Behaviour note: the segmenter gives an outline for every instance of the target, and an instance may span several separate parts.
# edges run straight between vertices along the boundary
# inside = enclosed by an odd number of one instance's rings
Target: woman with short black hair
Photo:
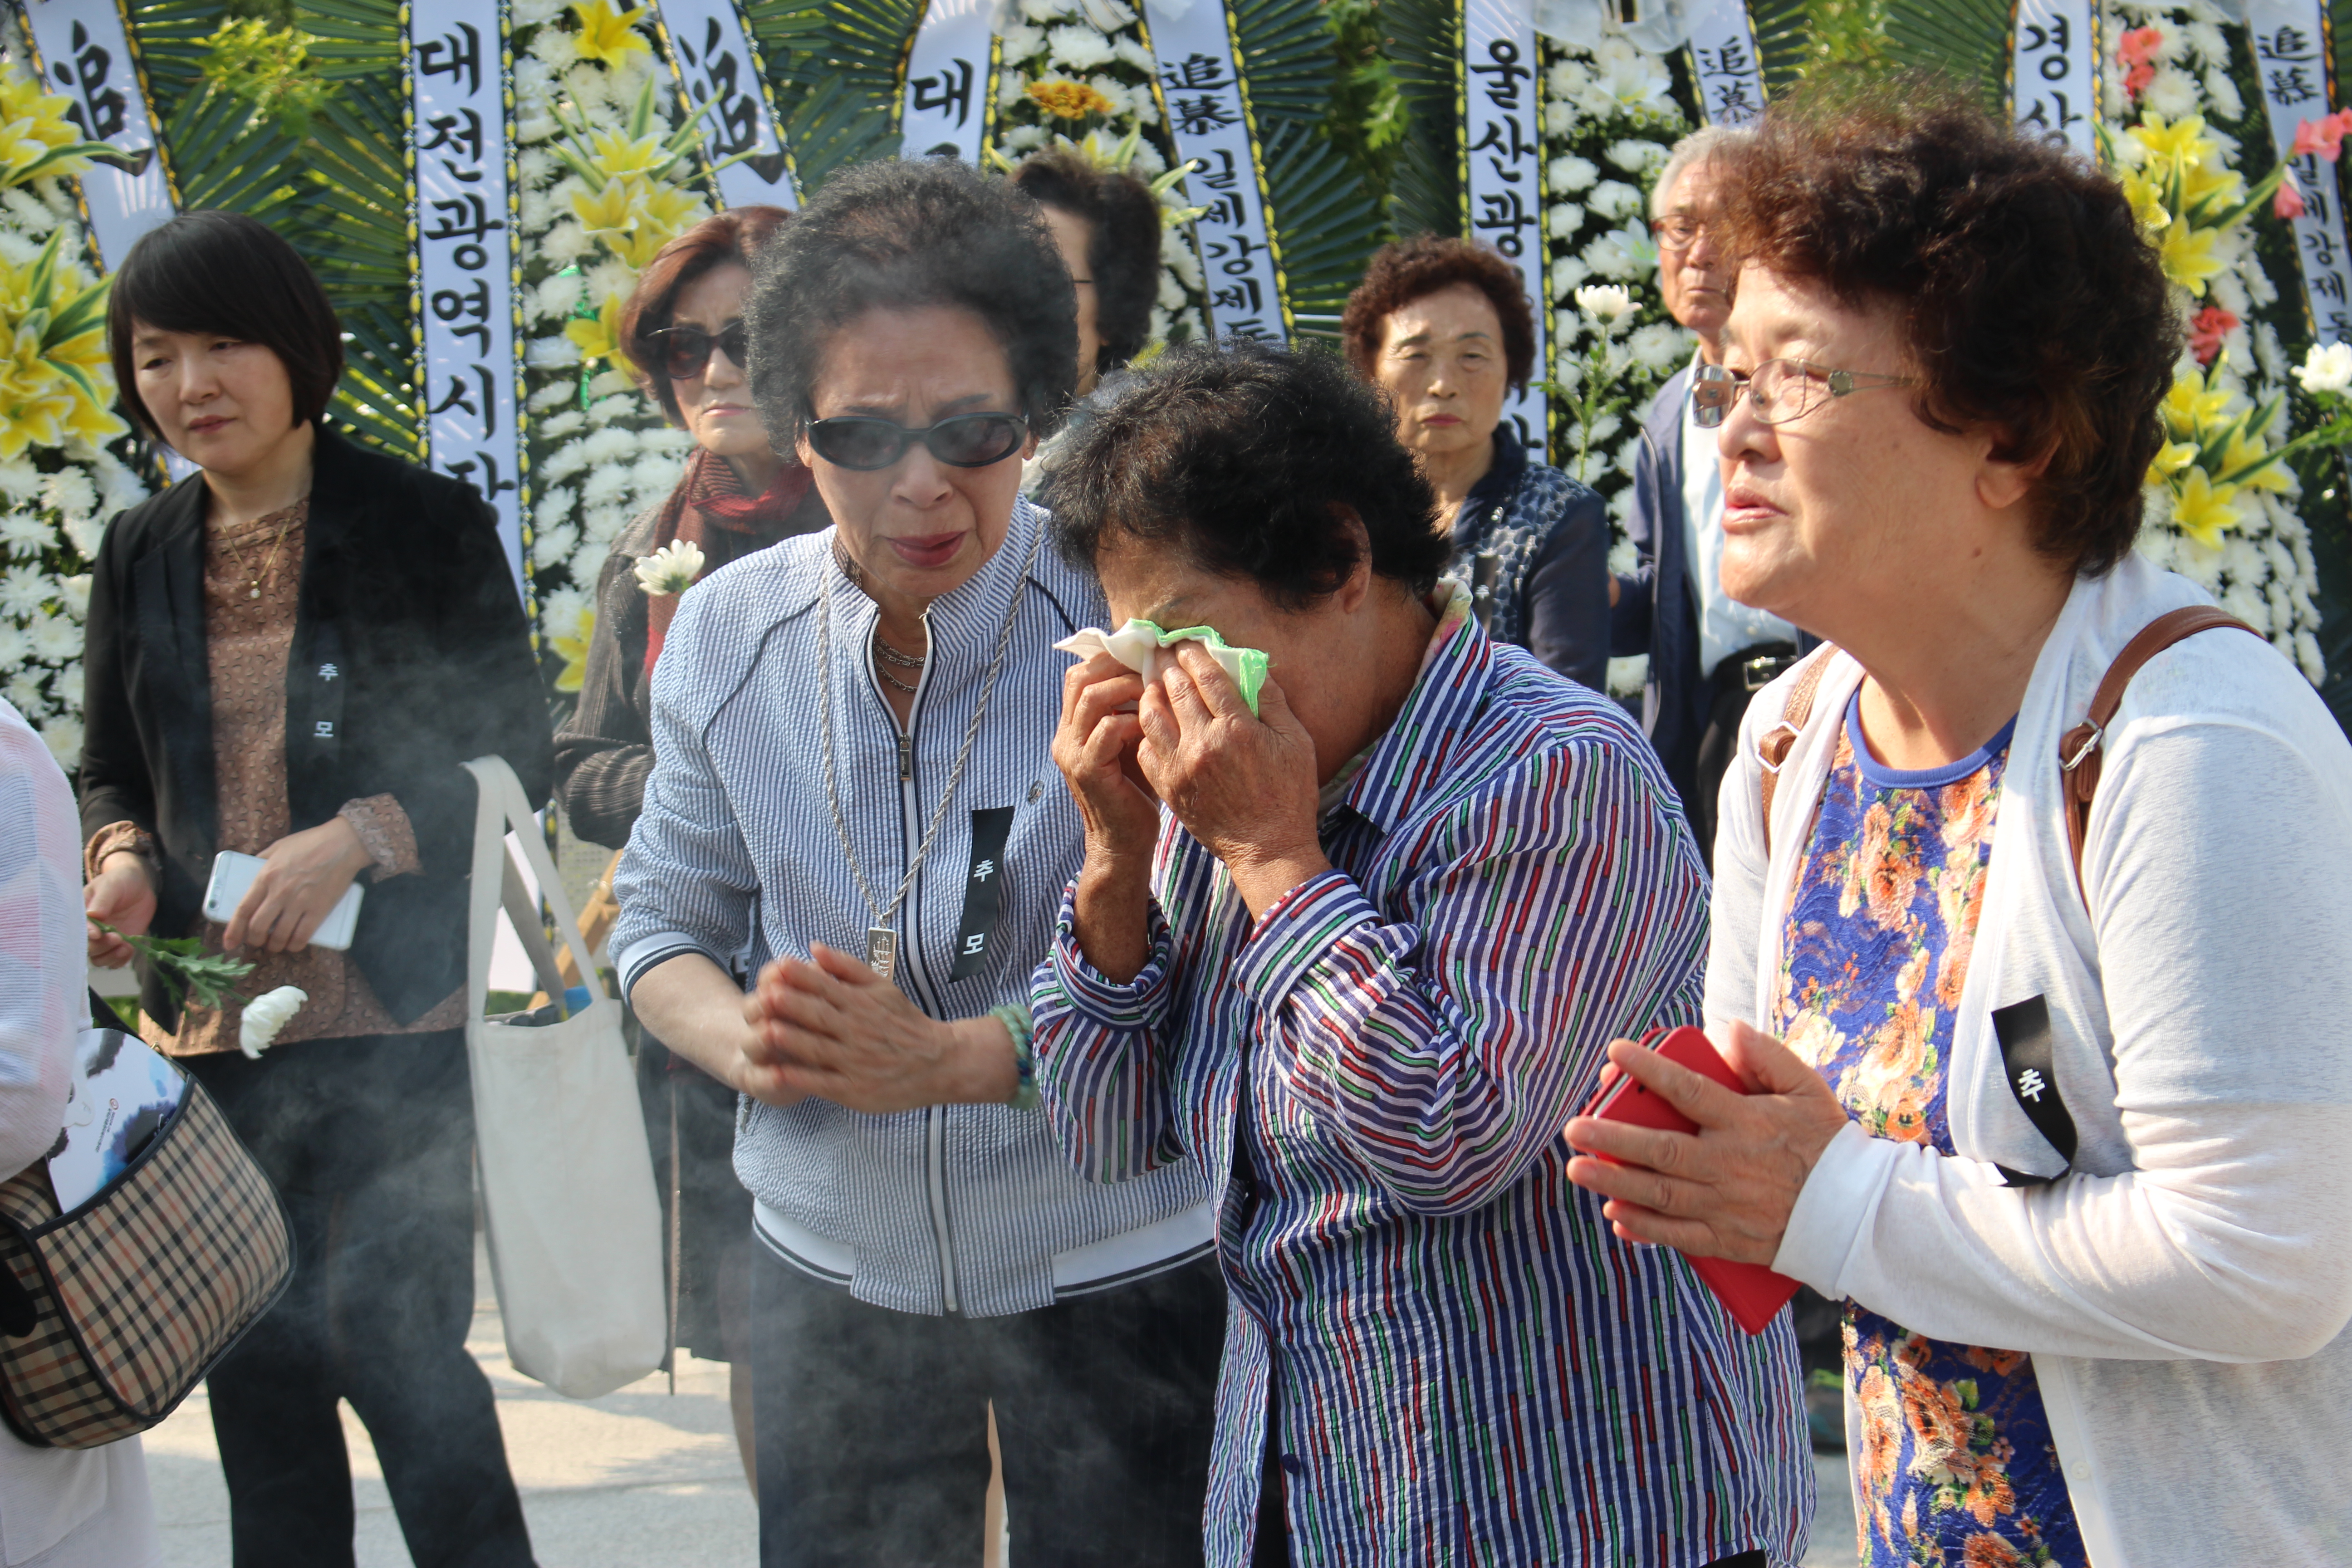
[[[184,1004],[142,960],[141,1035],[200,1079],[280,1191],[293,1226],[297,1268],[289,1291],[212,1373],[208,1384],[240,1566],[350,1560],[352,1494],[337,1403],[347,1399],[370,1433],[415,1563],[528,1565],[530,1551],[487,1381],[464,1344],[473,1306],[472,1106],[463,1038],[467,910],[477,790],[464,761],[494,752],[510,762],[534,805],[547,800],[551,769],[545,696],[495,515],[470,486],[355,444],[323,423],[343,361],[332,307],[293,248],[249,216],[205,210],[179,216],[140,240],[115,276],[108,327],[124,403],[142,426],[200,471],[111,521],[94,563],[85,651],[87,729],[80,777],[91,962],[115,967],[132,957],[121,933],[191,938],[252,961],[246,995],[295,985],[307,999],[265,1055],[240,1048],[242,1005]],[[200,909],[216,856],[234,850],[266,861],[224,923]],[[310,945],[317,926],[362,878],[365,891],[347,952]]]
[[[668,1047],[745,1094],[734,1163],[754,1198],[751,1344],[763,1563],[919,1565],[968,1560],[980,1544],[992,1405],[1014,1557],[1042,1563],[1196,1563],[1223,1295],[1209,1252],[1214,1209],[1196,1161],[1113,1190],[1082,1180],[1057,1150],[1029,1086],[1027,977],[1051,937],[1054,893],[1078,864],[1081,829],[1048,754],[1065,660],[1053,645],[1104,615],[1090,584],[1042,548],[1045,517],[1016,495],[1021,460],[1055,424],[1075,374],[1074,296],[1033,203],[961,164],[925,159],[842,170],[761,252],[748,311],[753,392],[768,432],[806,463],[835,527],[738,560],[683,596],[652,689],[656,761],[614,887],[623,912],[610,946],[636,1013]]]
[[[1450,573],[1470,587],[1475,613],[1489,636],[1528,649],[1554,671],[1599,690],[1605,686],[1609,636],[1608,514],[1597,492],[1539,458],[1542,432],[1522,430],[1504,416],[1507,395],[1536,375],[1533,309],[1516,265],[1487,246],[1454,237],[1423,235],[1389,244],[1374,256],[1341,317],[1341,339],[1349,364],[1391,397],[1396,438],[1416,457],[1437,499],[1428,526],[1450,546]]]
[[[1086,821],[1086,851],[1033,989],[1042,1096],[1076,1164],[1099,1182],[1152,1181],[1180,1154],[1204,1159],[1226,1201],[1218,1235],[1231,1310],[1205,1542],[1212,1568],[1287,1563],[1338,1568],[1453,1563],[1756,1568],[1801,1559],[1813,1492],[1788,1320],[1741,1333],[1680,1258],[1612,1237],[1597,1202],[1567,1184],[1560,1123],[1596,1091],[1612,1036],[1696,1020],[1706,931],[1705,873],[1655,756],[1622,710],[1483,633],[1427,520],[1431,489],[1396,438],[1386,403],[1331,355],[1237,345],[1171,349],[1087,430],[1074,450],[1053,524],[1064,553],[1099,579],[1114,617],[1212,629],[1271,662],[1254,705],[1196,641],[1176,645],[1177,668],[1148,684],[1106,652],[1070,671],[1054,752]]]

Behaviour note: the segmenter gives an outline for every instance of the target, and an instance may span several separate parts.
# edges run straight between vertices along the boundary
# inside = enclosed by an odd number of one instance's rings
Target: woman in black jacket
[[[117,931],[198,938],[254,962],[246,996],[292,984],[307,998],[265,1056],[240,1048],[241,1007],[180,1005],[152,972],[142,973],[141,1034],[203,1081],[279,1189],[293,1221],[298,1266],[293,1286],[208,1381],[213,1417],[229,1490],[237,1568],[350,1560],[352,1496],[336,1403],[346,1398],[369,1429],[416,1564],[528,1565],[530,1552],[487,1382],[464,1346],[472,1307],[471,1105],[463,1041],[467,898],[477,791],[462,762],[492,752],[509,759],[535,805],[551,793],[550,724],[527,627],[493,513],[469,485],[356,445],[320,425],[342,363],[336,316],[291,247],[251,218],[214,211],[184,214],[141,240],[116,276],[108,321],[116,375],[130,413],[202,471],[112,521],[99,553],[88,616],[81,808],[94,963],[131,958]],[[225,925],[200,909],[215,856],[231,850],[267,861]],[[348,952],[312,947],[308,939],[355,879],[366,889]]]

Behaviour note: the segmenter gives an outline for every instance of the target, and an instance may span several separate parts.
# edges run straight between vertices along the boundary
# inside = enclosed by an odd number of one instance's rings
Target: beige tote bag
[[[656,1371],[667,1349],[658,1198],[638,1098],[623,1037],[622,1003],[606,994],[521,788],[504,759],[489,755],[466,763],[479,784],[469,929],[467,1042],[476,1112],[479,1176],[492,1266],[509,1359],[517,1370],[574,1399],[594,1398]],[[486,1018],[488,973],[498,917],[502,905],[552,1003],[534,1012]],[[510,826],[592,996],[588,1005],[565,1016],[564,988],[538,914],[506,847]]]

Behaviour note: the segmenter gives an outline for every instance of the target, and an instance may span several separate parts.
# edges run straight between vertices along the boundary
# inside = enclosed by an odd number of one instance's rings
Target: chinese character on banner
[[[1760,116],[1766,99],[1757,48],[1745,0],[1694,0],[1685,9],[1690,31],[1695,90],[1704,117],[1710,124],[1732,126],[1748,124]]]
[[[2094,153],[2100,110],[2100,28],[2092,0],[2017,0],[2013,45],[2013,116],[2016,123],[2062,139],[2080,153]]]
[[[101,259],[109,270],[120,265],[133,243],[176,212],[176,193],[158,139],[144,78],[116,0],[26,0],[20,8],[29,29],[33,69],[46,89],[69,99],[68,117],[89,140],[104,142],[126,154],[121,166],[97,164],[80,177],[81,196]]]
[[[2307,308],[2316,342],[2346,342],[2347,306],[2352,302],[2352,262],[2347,257],[2336,166],[2323,162],[2317,153],[2294,153],[2297,127],[2329,114],[2337,98],[2326,49],[2326,23],[2319,0],[2248,0],[2245,18],[2277,158],[2289,166],[2304,206],[2291,221]]]
[[[1538,62],[1532,0],[1464,0],[1460,142],[1464,234],[1492,247],[1517,267],[1529,299],[1535,302],[1535,380],[1548,377],[1549,342],[1546,254],[1541,227],[1543,163],[1535,71]],[[1547,452],[1548,415],[1545,395],[1532,386],[1509,393],[1503,413],[1520,433],[1532,458],[1542,461]]]
[[[788,150],[784,146],[759,53],[734,0],[655,0],[656,13],[680,93],[688,105],[705,106],[700,122],[705,154],[723,205],[730,207],[756,205],[796,207],[797,194]]]
[[[1230,22],[1223,0],[1192,0],[1187,4],[1146,0],[1143,7],[1178,160],[1193,165],[1184,183],[1188,205],[1205,208],[1195,223],[1207,285],[1207,311],[1212,335],[1287,341],[1293,329],[1278,246],[1268,229],[1261,154],[1244,86],[1236,77]]]
[[[901,157],[946,156],[977,163],[986,134],[992,101],[992,5],[986,0],[929,0],[908,56],[898,121]]]
[[[502,7],[486,7],[471,0],[411,0],[408,15],[416,315],[429,466],[473,484],[497,513],[499,534],[520,593],[522,586],[522,448],[515,397],[520,374],[512,322],[512,216],[505,73],[506,24]]]

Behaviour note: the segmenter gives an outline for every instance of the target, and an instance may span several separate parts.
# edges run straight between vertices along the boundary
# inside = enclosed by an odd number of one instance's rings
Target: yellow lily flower
[[[596,619],[596,611],[593,605],[583,605],[579,612],[576,626],[568,631],[549,627],[549,643],[563,659],[564,663],[553,684],[559,692],[576,693],[583,689],[589,647]]]
[[[621,342],[620,323],[626,300],[622,296],[615,295],[604,301],[595,317],[569,320],[564,326],[565,336],[579,348],[586,363],[608,362],[625,374],[635,374],[635,367],[624,351]]]
[[[647,186],[641,177],[633,175],[613,180],[593,192],[575,191],[571,197],[572,210],[589,234],[625,233],[635,226],[639,213],[639,204]]]
[[[2169,436],[2192,442],[2199,430],[2227,415],[2234,395],[2226,390],[2209,388],[2206,375],[2193,370],[2179,372],[2159,408]]]
[[[617,69],[634,54],[651,55],[651,50],[635,24],[651,13],[646,6],[625,12],[617,9],[611,0],[576,0],[570,7],[579,26],[572,41],[581,58],[602,62],[610,69]]]
[[[2163,204],[2161,195],[2154,182],[2135,172],[2125,170],[2119,172],[2123,188],[2135,216],[2143,232],[2153,234],[2172,223],[2172,216]]]
[[[2159,247],[2159,261],[2168,279],[2187,289],[2193,297],[2202,297],[2208,281],[2223,271],[2223,262],[2213,253],[2220,236],[2219,230],[2193,228],[2186,224],[2174,224],[2164,229]]]
[[[83,142],[81,132],[65,117],[73,103],[65,96],[48,93],[31,77],[0,79],[0,187],[22,183],[17,171],[27,169],[55,148]],[[76,157],[52,163],[43,174],[61,177],[81,174],[90,166],[87,159]]]
[[[2222,164],[2219,150],[2207,143],[2211,155],[2200,158],[2195,166],[2184,170],[2183,198],[2185,205],[2193,210],[2209,202],[2232,207],[2243,201],[2244,183],[2240,173]]]
[[[2207,153],[2215,150],[2215,145],[2206,135],[2207,127],[2200,115],[2191,114],[2168,126],[2162,116],[2151,112],[2144,115],[2140,122],[2128,128],[2125,133],[2145,149],[2151,158],[2176,163],[2184,169],[2195,166]]]
[[[2238,525],[2242,517],[2232,503],[2238,487],[2213,484],[2202,468],[2190,468],[2176,489],[2173,521],[2182,532],[2208,549],[2220,549],[2221,530]]]
[[[2240,435],[2231,438],[2226,445],[2221,466],[2223,472],[2236,475],[2233,484],[2238,487],[2263,489],[2284,494],[2293,489],[2293,482],[2284,462],[2271,455],[2266,443]]]
[[[2189,467],[2197,458],[2200,448],[2193,443],[2167,441],[2151,463],[2145,482],[2151,484],[2166,481]]]
[[[651,133],[633,140],[614,132],[598,131],[589,133],[593,155],[591,161],[610,181],[632,174],[651,173],[672,161],[671,155],[663,148],[660,139]]]

